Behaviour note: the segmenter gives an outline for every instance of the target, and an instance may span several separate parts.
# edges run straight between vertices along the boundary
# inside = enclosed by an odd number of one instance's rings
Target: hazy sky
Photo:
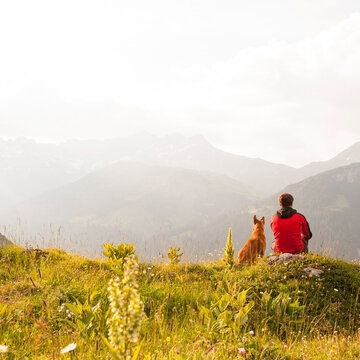
[[[43,139],[86,138],[103,138],[121,136],[143,131],[161,135],[176,132],[188,135],[201,133],[217,146],[241,154],[298,166],[313,160],[327,159],[360,139],[360,0],[232,0],[124,1],[120,0],[22,1],[0,1],[0,137],[26,136]]]

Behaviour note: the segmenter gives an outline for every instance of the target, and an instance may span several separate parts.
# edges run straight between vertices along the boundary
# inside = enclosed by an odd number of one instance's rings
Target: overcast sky
[[[240,154],[298,166],[314,160],[326,160],[360,139],[360,0],[354,0],[188,0],[139,0],[126,1],[118,0],[24,1],[13,0],[0,2],[0,137],[26,136],[39,139],[102,138],[122,136],[144,131],[160,135],[177,132],[189,135],[200,133],[218,147]]]

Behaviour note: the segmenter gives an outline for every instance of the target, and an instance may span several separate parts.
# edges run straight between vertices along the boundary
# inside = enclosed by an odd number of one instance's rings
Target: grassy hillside
[[[172,265],[158,264],[141,264],[138,278],[139,288],[145,311],[139,340],[142,344],[139,359],[360,359],[360,306],[359,302],[360,268],[358,264],[345,262],[317,255],[308,255],[306,259],[270,266],[265,258],[254,266],[245,266],[227,271],[221,263],[185,264]],[[108,311],[107,282],[114,274],[108,261],[86,259],[57,250],[31,251],[12,246],[0,250],[0,344],[8,346],[9,350],[1,356],[5,359],[52,359],[63,358],[86,359],[111,359],[101,335],[107,336],[106,318],[111,316]],[[307,276],[302,269],[309,266],[324,270],[320,278]],[[77,344],[75,351],[61,355],[60,350],[72,342]]]

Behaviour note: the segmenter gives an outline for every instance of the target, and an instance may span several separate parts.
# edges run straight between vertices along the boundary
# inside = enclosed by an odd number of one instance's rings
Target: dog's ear
[[[263,224],[264,226],[265,222],[265,217],[262,217],[261,221]]]
[[[254,215],[254,223],[255,225],[258,221],[256,215]]]

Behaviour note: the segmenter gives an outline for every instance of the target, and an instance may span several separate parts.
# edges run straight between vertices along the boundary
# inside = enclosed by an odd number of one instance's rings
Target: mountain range
[[[231,178],[219,174],[201,171],[166,167],[145,165],[137,162],[122,161],[93,172],[77,181],[23,202],[16,207],[16,217],[29,220],[27,228],[33,232],[41,228],[43,224],[52,224],[53,228],[63,227],[72,229],[77,235],[77,239],[86,238],[87,242],[97,246],[107,240],[104,236],[115,236],[121,233],[121,237],[127,241],[136,241],[141,248],[156,235],[157,240],[164,234],[176,234],[228,211],[232,211],[252,201],[256,196],[252,189]],[[159,246],[152,244],[154,249]]]
[[[45,192],[77,180],[93,171],[123,160],[140,162],[145,164],[207,171],[214,172],[231,177],[255,189],[260,196],[270,195],[291,183],[297,182],[305,178],[330,169],[360,161],[360,141],[334,158],[324,162],[315,162],[300,168],[295,168],[258,159],[227,153],[213,146],[200,135],[188,137],[177,134],[159,137],[145,133],[126,137],[106,140],[71,140],[57,144],[44,144],[28,139],[22,138],[14,140],[0,140],[0,202],[2,209]]]
[[[108,140],[72,140],[57,144],[40,144],[30,139],[0,140],[0,224],[12,224],[19,218],[31,234],[40,234],[46,224],[52,224],[53,228],[62,227],[67,239],[66,248],[77,243],[76,249],[99,249],[102,242],[112,240],[134,241],[142,253],[156,254],[170,244],[180,243],[192,252],[202,253],[221,248],[228,227],[232,226],[238,235],[238,247],[247,239],[250,225],[247,217],[254,212],[266,214],[267,220],[276,207],[276,196],[281,191],[293,191],[296,195],[296,203],[308,212],[317,234],[325,234],[313,242],[316,249],[328,242],[327,249],[333,247],[335,253],[341,255],[341,247],[336,245],[351,228],[346,221],[333,229],[333,208],[339,208],[336,213],[347,214],[349,209],[356,209],[356,204],[351,201],[349,206],[344,194],[336,194],[344,184],[350,188],[345,192],[349,198],[357,199],[357,186],[350,187],[343,182],[331,187],[328,182],[327,170],[346,171],[340,167],[360,161],[360,141],[332,159],[322,162],[316,162],[298,168],[228,153],[216,148],[201,136],[186,137],[178,134],[160,137],[144,133],[132,136]],[[358,247],[357,239],[352,239],[350,248],[342,251],[347,254]],[[327,198],[334,202],[333,207],[323,206],[322,201]],[[321,202],[319,189],[323,189],[324,193]],[[316,206],[307,206],[317,201],[319,212]]]

